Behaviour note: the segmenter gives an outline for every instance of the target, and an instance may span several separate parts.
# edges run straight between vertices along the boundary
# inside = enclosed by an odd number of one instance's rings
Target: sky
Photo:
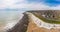
[[[51,9],[55,9],[53,10],[57,9],[55,10],[60,10],[59,7],[60,9],[60,0],[0,0],[0,9],[17,9],[30,10],[40,10]]]

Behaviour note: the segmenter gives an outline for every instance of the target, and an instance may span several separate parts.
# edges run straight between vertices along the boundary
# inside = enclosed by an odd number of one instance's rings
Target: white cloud
[[[26,0],[1,0],[0,4],[0,8],[3,8],[12,7],[12,8],[16,6],[15,3],[19,3],[18,2],[22,3]]]
[[[26,3],[23,3],[19,4],[15,5],[17,4],[15,4],[9,7],[12,8],[25,8],[30,10],[31,9],[36,9],[34,10],[41,9],[48,9],[50,7],[48,6],[47,6],[41,3],[29,3],[31,4]]]
[[[45,9],[59,9],[60,5],[55,7],[51,7],[43,4],[44,3],[31,3],[29,4],[27,0],[3,0],[0,4],[0,9],[9,8],[13,9],[17,8],[20,9],[24,8],[28,10],[32,9],[31,10],[33,9],[36,10],[38,9],[38,10],[42,9],[40,10]]]
[[[54,7],[48,7],[52,10],[60,10],[60,5],[58,5]]]

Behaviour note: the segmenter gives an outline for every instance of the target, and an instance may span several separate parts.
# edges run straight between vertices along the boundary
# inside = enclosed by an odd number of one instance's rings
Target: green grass
[[[40,19],[47,23],[54,24],[60,24],[60,21],[51,20],[47,19],[40,15],[32,13],[34,15]]]

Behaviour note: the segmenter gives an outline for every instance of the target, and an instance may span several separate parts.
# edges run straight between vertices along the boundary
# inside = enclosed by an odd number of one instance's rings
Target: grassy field
[[[51,20],[47,19],[42,16],[38,14],[32,13],[34,15],[40,19],[47,23],[54,24],[60,24],[60,21]]]

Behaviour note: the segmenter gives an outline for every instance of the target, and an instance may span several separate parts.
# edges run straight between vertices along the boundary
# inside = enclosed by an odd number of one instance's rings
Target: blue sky
[[[46,9],[54,9],[52,8],[56,9],[59,9],[60,5],[60,0],[0,0],[0,9],[24,9],[29,10],[33,10]]]
[[[39,3],[43,2],[45,4],[49,6],[55,6],[60,5],[60,0],[28,0],[29,3],[33,3],[34,2]]]
[[[60,0],[47,0],[43,2],[47,4],[45,5],[54,6],[60,5]]]

